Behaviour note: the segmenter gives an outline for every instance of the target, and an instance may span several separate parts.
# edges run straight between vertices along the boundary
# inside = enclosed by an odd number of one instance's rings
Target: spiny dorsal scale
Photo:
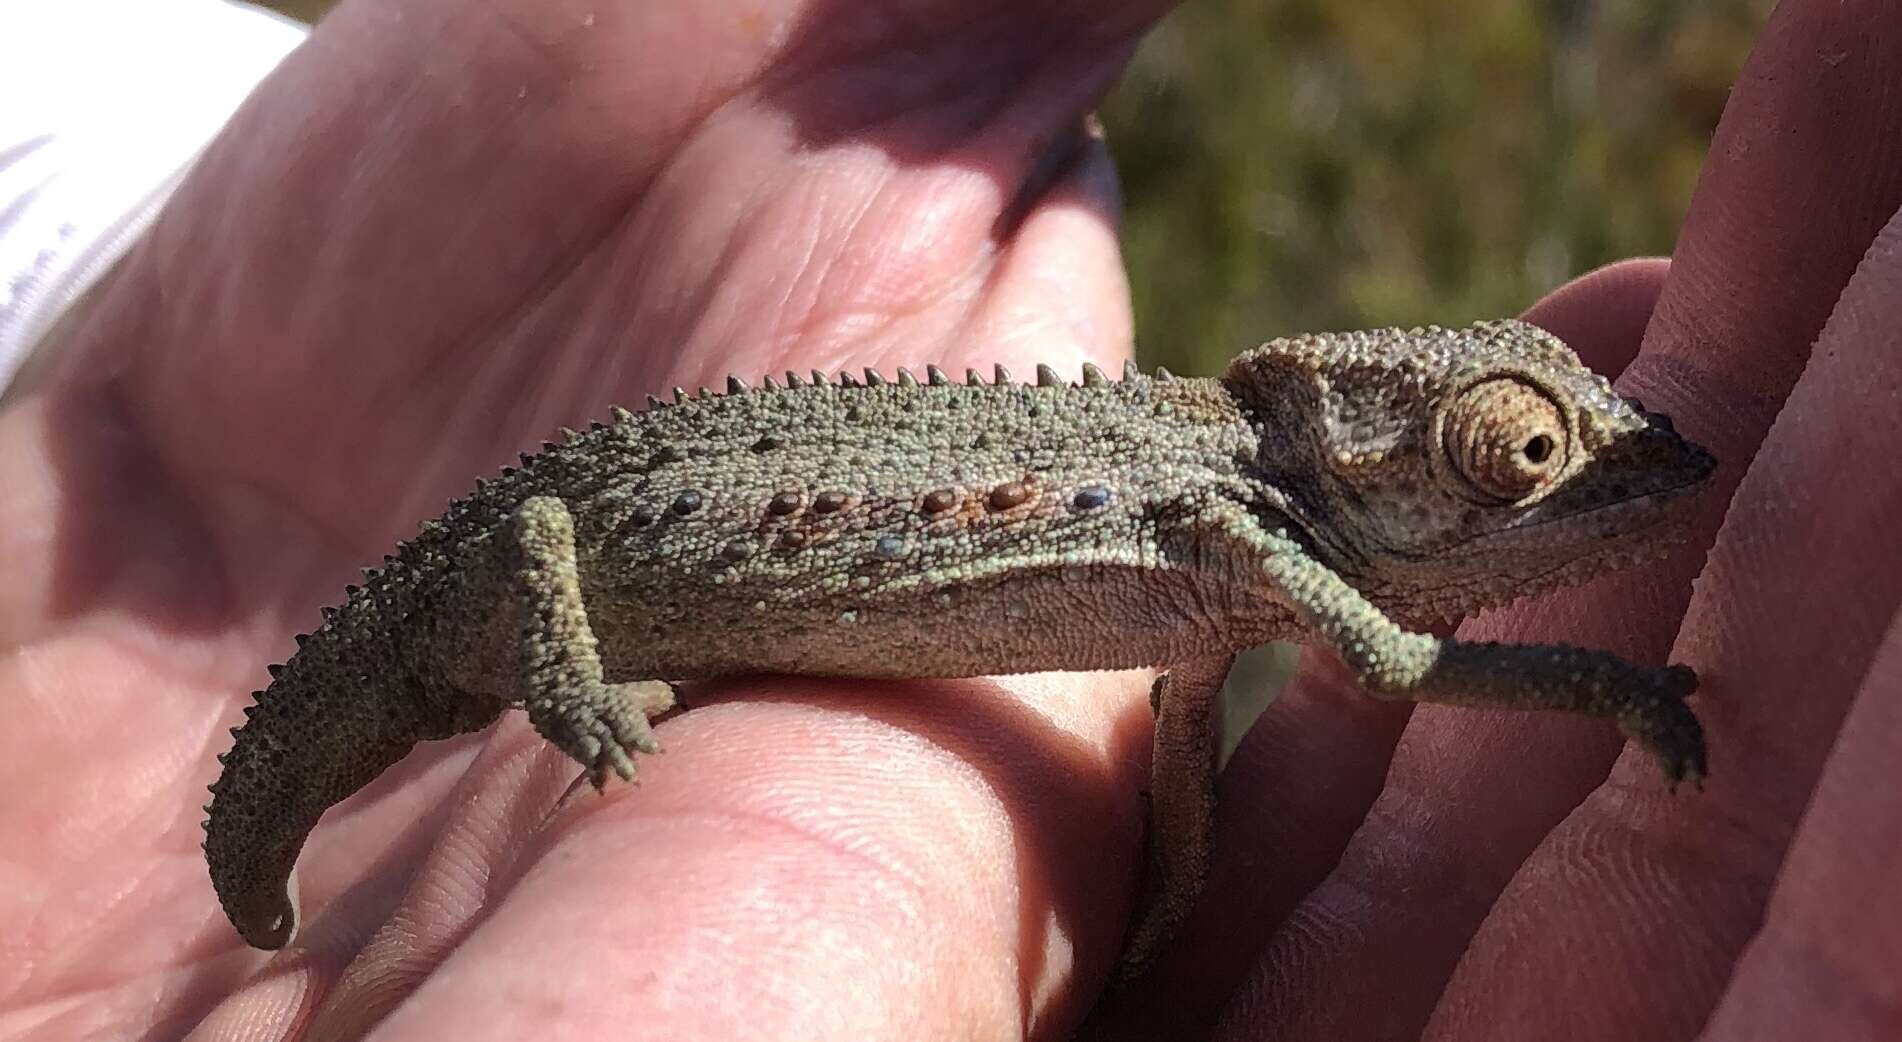
[[[842,387],[855,388],[861,386],[858,380],[851,373],[842,370],[838,375],[838,384]]]
[[[1175,376],[1166,367],[1158,366],[1153,373],[1153,378],[1159,382],[1169,382],[1174,380]]]
[[[899,386],[908,388],[918,386],[918,382],[914,375],[907,369],[903,367],[899,367],[897,371],[897,382]]]
[[[826,376],[821,370],[814,368],[811,372],[812,383],[816,386],[826,386],[829,382]]]
[[[617,405],[610,408],[610,416],[612,421],[616,423],[625,423],[633,420],[633,415],[629,410]],[[650,395],[648,400],[652,402],[658,401]]]
[[[1038,364],[1036,368],[1037,378],[1037,387],[1051,388],[1061,386],[1062,382],[1054,368],[1046,364]]]
[[[999,386],[1004,386],[1013,382],[1013,376],[1003,364],[999,363],[994,366],[994,383]]]
[[[762,382],[763,389],[769,392],[778,391],[780,388],[773,376],[769,374],[763,377]]]
[[[661,400],[652,394],[646,395],[646,407],[650,410],[661,408],[663,404]]]
[[[1141,375],[1139,367],[1132,358],[1124,363],[1123,378],[1124,382],[1132,382],[1138,379]]]
[[[687,401],[687,395],[684,388],[676,385],[672,390],[673,401],[676,405]]]
[[[1087,387],[1106,387],[1109,382],[1100,368],[1093,364],[1085,362],[1082,368],[1082,386]]]
[[[866,386],[871,387],[885,386],[887,382],[881,374],[876,370],[870,367],[864,368],[864,382]]]
[[[726,383],[726,390],[728,394],[742,394],[747,392],[749,388],[745,381],[736,375],[728,375]]]
[[[967,368],[966,381],[969,386],[984,386],[984,380],[975,368]]]
[[[579,432],[569,427],[564,426],[557,429],[563,443],[572,443],[580,437]]]
[[[796,373],[790,370],[785,373],[786,379],[786,383],[789,388],[797,389],[806,386],[805,381]]]
[[[948,386],[951,382],[947,374],[936,364],[927,365],[927,381],[932,386]]]
[[[695,397],[702,400],[711,398],[715,393],[705,386],[701,386],[696,389]]]

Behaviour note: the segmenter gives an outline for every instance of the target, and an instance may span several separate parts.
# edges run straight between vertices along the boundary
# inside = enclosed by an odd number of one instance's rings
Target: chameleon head
[[[1707,452],[1677,435],[1668,419],[1620,396],[1555,336],[1527,323],[1502,320],[1458,330],[1396,330],[1280,339],[1237,357],[1224,377],[1261,433],[1262,484],[1286,500],[1268,505],[1288,516],[1312,551],[1395,617],[1418,623],[1444,621],[1653,556],[1683,535],[1715,463]]]

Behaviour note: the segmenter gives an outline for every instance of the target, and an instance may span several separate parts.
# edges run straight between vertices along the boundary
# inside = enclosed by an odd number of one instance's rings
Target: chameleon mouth
[[[1639,411],[1646,425],[1600,450],[1596,457],[1502,530],[1481,535],[1454,553],[1495,552],[1500,542],[1536,543],[1548,561],[1556,556],[1598,557],[1600,548],[1635,537],[1644,538],[1682,514],[1688,519],[1697,493],[1707,486],[1715,468],[1715,460],[1705,449],[1678,436],[1667,415]]]
[[[1482,610],[1504,607],[1557,589],[1572,586],[1666,556],[1688,536],[1694,513],[1672,508],[1672,502],[1686,500],[1699,486],[1688,486],[1646,497],[1666,502],[1654,504],[1625,503],[1600,508],[1593,514],[1617,514],[1616,518],[1579,515],[1542,524],[1564,529],[1564,542],[1548,541],[1535,552],[1527,552],[1522,538],[1531,530],[1522,527],[1469,543],[1442,559],[1441,567],[1462,578],[1441,581],[1435,588],[1433,622],[1454,622]],[[1648,507],[1655,516],[1637,524],[1628,519],[1629,510]],[[1597,534],[1563,524],[1590,521]]]
[[[1518,559],[1545,561],[1549,566],[1525,570],[1481,567],[1479,571],[1504,571],[1519,581],[1545,589],[1561,583],[1538,584],[1542,577],[1557,573],[1580,580],[1598,572],[1614,570],[1653,559],[1684,538],[1693,519],[1698,495],[1708,483],[1709,470],[1701,467],[1677,483],[1580,509],[1564,509],[1565,503],[1550,503],[1555,508],[1541,516],[1531,516],[1523,523],[1473,539],[1447,554],[1452,560],[1508,562]]]

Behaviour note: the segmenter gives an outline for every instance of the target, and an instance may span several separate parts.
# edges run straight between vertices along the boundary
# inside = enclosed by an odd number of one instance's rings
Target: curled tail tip
[[[404,682],[394,654],[383,644],[366,645],[360,640],[331,639],[307,648],[273,673],[273,680],[247,707],[211,792],[204,850],[210,878],[227,918],[247,943],[268,951],[291,942],[300,924],[294,871],[305,842],[326,810],[360,789],[428,733],[428,720]]]
[[[248,874],[221,854],[220,844],[209,837],[205,848],[214,890],[227,919],[245,942],[259,949],[274,950],[284,947],[295,935],[299,925],[295,872],[288,874],[280,884],[268,878],[247,878]],[[208,837],[217,835],[207,821]]]
[[[299,926],[293,877],[287,886],[273,890],[264,890],[248,895],[234,895],[236,902],[224,902],[223,907],[227,917],[244,941],[252,947],[264,950],[277,950],[286,946],[296,935]]]
[[[229,814],[220,814],[220,784],[212,785],[213,801],[203,807],[209,816],[202,822],[206,837],[202,845],[214,891],[227,918],[244,942],[263,950],[281,949],[295,937],[299,923],[295,866],[280,870],[251,846],[243,829],[229,820]]]
[[[286,765],[281,760],[275,717],[259,714],[278,686],[276,679],[267,689],[252,694],[252,702],[244,707],[245,723],[231,729],[232,747],[217,756],[219,776],[208,788],[212,799],[205,806],[203,851],[213,889],[228,920],[246,943],[264,950],[277,950],[290,942],[299,928],[295,862],[316,816],[306,823],[280,804],[286,795]]]

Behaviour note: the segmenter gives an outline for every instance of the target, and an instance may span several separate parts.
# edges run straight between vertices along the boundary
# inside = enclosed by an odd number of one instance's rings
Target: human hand
[[[655,387],[814,365],[1113,360],[1129,335],[1101,153],[1088,145],[1022,220],[999,223],[1017,185],[1065,136],[1152,10],[1095,34],[1043,30],[926,7],[900,28],[850,16],[843,50],[821,47],[805,10],[664,30],[625,22],[681,14],[600,10],[596,24],[529,6],[470,12],[420,3],[342,11],[241,118],[125,271],[45,394],[0,417],[9,521],[0,562],[27,581],[0,594],[1,683],[24,709],[3,737],[15,803],[0,813],[0,844],[35,853],[10,866],[8,1010],[49,1037],[86,1031],[277,1035],[297,1024],[347,1034],[388,1013],[382,1033],[512,1037],[621,1030],[665,1036],[1062,1033],[1110,966],[1136,851],[1143,684],[1120,676],[894,686],[778,681],[709,692],[661,732],[670,752],[643,764],[643,786],[554,805],[576,771],[512,718],[494,737],[422,750],[319,828],[303,869],[308,932],[276,961],[236,947],[204,884],[194,802],[257,675],[353,574],[469,482],[553,430]],[[1311,683],[1279,704],[1223,782],[1229,837],[1206,910],[1237,923],[1273,924],[1257,900],[1333,914],[1325,868],[1348,845],[1346,867],[1422,837],[1419,807],[1449,814],[1431,845],[1493,889],[1602,776],[1617,746],[1599,727],[1530,719],[1472,722],[1422,709],[1363,828],[1402,722],[1388,709]],[[1648,351],[1630,378],[1727,464],[1748,458],[1853,260],[1896,201],[1891,182],[1807,143],[1745,156],[1695,215]],[[1362,977],[1381,944],[1336,946],[1310,977],[1286,977],[1287,929],[1230,1024],[1323,1024],[1352,982],[1453,1004],[1459,993],[1428,958]],[[1498,632],[1555,636],[1662,658],[1696,553],[1673,575],[1607,581]],[[1703,813],[1724,824],[1784,810],[1814,777],[1775,751],[1719,753],[1722,678],[1680,646],[1705,675],[1717,775]],[[1668,996],[1534,970],[1514,975],[1519,1016],[1692,1010],[1716,959],[1683,980],[1640,959]],[[1637,339],[1608,318],[1649,311],[1643,285],[1585,289],[1578,326],[1540,314],[1605,362]],[[1692,879],[1718,889],[1696,907],[1730,925],[1724,901],[1769,887],[1762,851],[1742,843]],[[1415,931],[1467,948],[1458,902],[1388,902],[1371,922],[1424,949]],[[1728,725],[1735,743],[1824,739],[1777,726],[1848,702],[1806,696],[1737,706],[1777,715]],[[1706,824],[1673,833],[1690,796],[1658,806],[1645,764],[1604,790],[1666,815],[1651,838],[1738,843]],[[1767,185],[1840,205],[1779,223],[1736,201]],[[1875,149],[1889,125],[1872,109],[1864,136],[1833,127],[1820,144]],[[1450,867],[1428,856],[1377,891],[1395,897]],[[1774,804],[1718,788],[1777,766]],[[1580,903],[1567,946],[1608,933],[1595,905]],[[1670,914],[1633,922],[1623,945],[1669,940]],[[1167,973],[1135,997],[1157,1010],[1180,997]],[[1273,880],[1233,855],[1269,836]],[[1888,417],[1857,415],[1853,436],[1875,446]],[[1026,51],[987,78],[981,66],[1013,41]],[[1552,894],[1534,892],[1531,916],[1552,921]],[[1737,285],[1778,289],[1739,308]]]
[[[1894,154],[1902,108],[1888,88],[1902,63],[1883,5],[1782,4],[1731,97],[1673,261],[1622,265],[1564,288],[1531,312],[1632,393],[1715,453],[1721,465],[1700,528],[1673,558],[1470,623],[1462,633],[1492,639],[1557,639],[1696,667],[1713,769],[1706,791],[1669,793],[1652,763],[1591,720],[1370,704],[1316,655],[1237,752],[1219,786],[1218,846],[1207,899],[1143,993],[1099,1007],[1085,1037],[1176,1037],[1220,1019],[1219,1038],[1332,1039],[1467,1038],[1628,1039],[1758,1039],[1886,1037],[1898,1031],[1893,983],[1902,967],[1902,893],[1891,868],[1902,848],[1895,751],[1902,746],[1901,558],[1891,529],[1902,504],[1902,476],[1887,462],[1902,380],[1896,330],[1902,327],[1902,173]]]
[[[1120,363],[1130,335],[1108,160],[1081,121],[1160,5],[909,6],[463,3],[410,0],[346,5],[259,91],[201,163],[31,394],[0,415],[0,574],[0,688],[11,711],[0,737],[5,898],[0,900],[0,1023],[40,1037],[343,1037],[376,1025],[380,1037],[862,1037],[1062,1031],[1110,969],[1134,885],[1147,683],[1133,674],[906,685],[770,680],[695,692],[697,710],[660,728],[668,752],[642,763],[642,785],[561,798],[577,770],[512,716],[493,736],[425,747],[325,820],[303,858],[304,933],[275,958],[242,947],[215,907],[199,851],[199,805],[243,703],[343,586],[472,482],[548,436],[657,389],[786,370],[858,366]]]

